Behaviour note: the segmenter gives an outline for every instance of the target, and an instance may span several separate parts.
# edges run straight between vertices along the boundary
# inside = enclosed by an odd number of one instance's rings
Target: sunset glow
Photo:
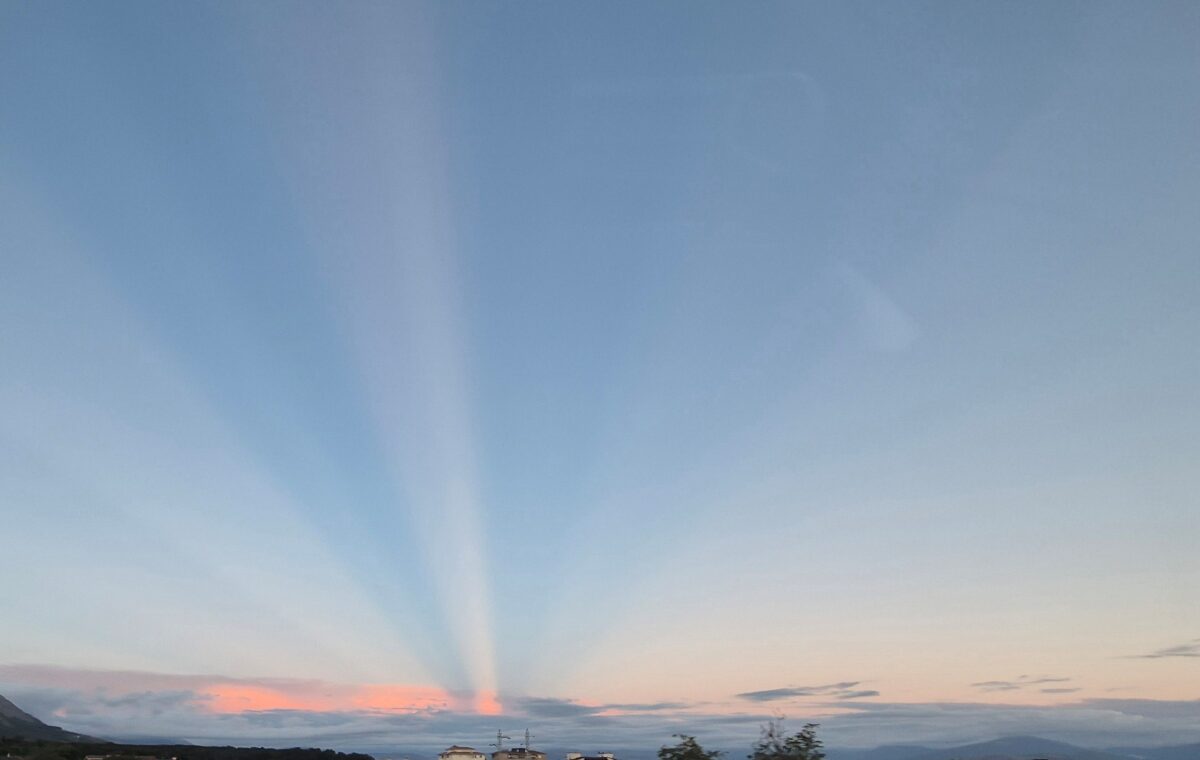
[[[204,688],[200,693],[213,712],[226,713],[277,710],[298,710],[318,712],[365,711],[388,713],[405,713],[449,708],[454,700],[443,690],[435,687],[380,684],[356,686],[329,684],[312,684],[303,682],[275,687],[243,683],[220,683]],[[482,704],[487,707],[498,707],[498,703],[493,700]]]
[[[500,715],[503,711],[503,706],[494,692],[482,692],[476,695],[473,707],[478,714],[485,715]]]
[[[209,699],[212,711],[223,713],[237,713],[249,711],[282,710],[330,711],[338,708],[338,700],[318,695],[304,695],[284,692],[259,686],[236,684],[224,684],[212,687],[203,694]]]
[[[452,700],[444,690],[433,687],[394,685],[369,685],[361,688],[360,693],[353,698],[352,703],[354,708],[385,712],[409,712],[434,709],[446,709]]]

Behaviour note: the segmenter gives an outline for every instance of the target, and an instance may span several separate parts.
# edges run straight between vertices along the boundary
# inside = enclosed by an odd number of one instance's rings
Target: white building
[[[439,753],[440,760],[487,760],[484,754],[475,750],[474,748],[458,745],[454,745]]]

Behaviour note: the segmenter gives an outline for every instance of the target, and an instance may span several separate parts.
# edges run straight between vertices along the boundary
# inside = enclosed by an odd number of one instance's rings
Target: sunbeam
[[[436,50],[426,9],[407,5],[401,8],[365,7],[343,20],[342,32],[358,40],[355,52],[340,64],[358,81],[355,101],[335,90],[335,72],[313,70],[303,81],[313,83],[317,99],[341,104],[321,123],[303,122],[280,130],[284,147],[318,146],[316,154],[305,157],[309,175],[302,180],[292,174],[294,195],[313,248],[327,259],[383,449],[388,454],[398,499],[417,534],[412,548],[424,557],[442,613],[446,635],[456,644],[457,658],[443,661],[444,687],[475,690],[479,712],[498,710],[486,567],[487,549],[478,480],[469,367],[470,338],[463,325],[445,121],[439,104]],[[350,172],[324,152],[349,144],[366,160]],[[291,65],[304,69],[303,50],[296,48]],[[404,28],[405,42],[398,45],[389,29]],[[301,96],[284,88],[281,98]]]
[[[418,681],[426,680],[421,663],[399,646],[394,633],[311,524],[261,469],[196,385],[89,261],[85,248],[60,232],[71,227],[47,212],[32,189],[19,194],[11,183],[0,194],[9,216],[8,241],[33,255],[7,270],[0,292],[9,308],[22,309],[36,293],[57,292],[57,308],[8,332],[2,348],[8,371],[0,396],[8,411],[3,434],[6,512],[13,553],[24,558],[37,583],[53,587],[70,577],[88,577],[96,594],[71,589],[39,614],[54,618],[59,610],[92,611],[111,642],[91,655],[93,663],[161,667],[172,660],[196,669],[242,669],[251,673],[369,676],[382,670]],[[36,537],[59,527],[64,554],[52,563],[38,561]],[[48,474],[54,487],[16,491],[18,468],[31,466]],[[63,643],[52,640],[9,650],[26,659],[49,660]],[[90,558],[115,552],[114,563],[92,570]],[[147,570],[151,574],[129,595],[130,579]],[[10,627],[1,634],[15,641],[21,630]],[[65,638],[80,641],[86,634],[76,630]],[[74,345],[69,361],[59,350]],[[218,628],[237,634],[213,637]],[[212,609],[223,610],[219,621],[211,618]],[[291,557],[305,557],[302,566],[293,565]]]

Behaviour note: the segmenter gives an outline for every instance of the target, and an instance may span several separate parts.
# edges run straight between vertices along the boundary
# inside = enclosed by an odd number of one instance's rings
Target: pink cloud
[[[498,715],[502,713],[503,707],[497,696],[494,692],[482,691],[476,695],[473,706],[476,713],[484,715]]]
[[[359,709],[384,712],[407,711],[433,709],[444,709],[449,706],[450,696],[445,690],[436,687],[390,684],[377,684],[360,687],[359,692],[354,699],[354,704]]]
[[[0,682],[101,693],[109,696],[148,692],[189,692],[194,695],[196,707],[205,712],[231,714],[277,710],[291,710],[311,712],[360,712],[405,713],[452,708],[469,712],[473,708],[482,714],[498,714],[501,705],[493,693],[471,696],[453,695],[438,686],[415,684],[348,684],[305,679],[243,678],[209,675],[184,675],[126,671],[109,671],[61,668],[50,666],[11,665],[0,667]]]
[[[220,713],[238,713],[250,711],[279,710],[298,710],[321,712],[336,710],[336,700],[325,697],[251,684],[226,682],[206,687],[201,692],[206,701],[207,709]]]

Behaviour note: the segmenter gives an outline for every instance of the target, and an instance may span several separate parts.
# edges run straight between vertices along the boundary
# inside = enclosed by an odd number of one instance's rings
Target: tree
[[[708,751],[703,749],[693,736],[677,734],[673,735],[680,740],[675,746],[664,746],[659,749],[658,754],[659,760],[718,760],[722,754],[720,751]]]
[[[809,723],[804,726],[801,731],[790,736],[785,734],[781,720],[772,720],[763,726],[760,740],[754,745],[752,754],[748,756],[749,760],[823,760],[825,754],[822,750],[823,743],[816,737],[816,729],[819,724]]]

